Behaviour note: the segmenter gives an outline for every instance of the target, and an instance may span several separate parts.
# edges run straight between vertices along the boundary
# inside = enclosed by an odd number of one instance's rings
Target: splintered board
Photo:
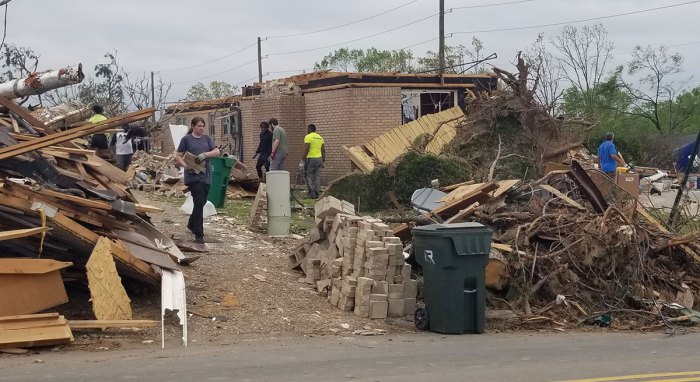
[[[88,281],[91,297],[94,315],[99,320],[131,320],[132,314],[130,300],[122,284],[115,265],[112,255],[112,243],[107,237],[100,237],[97,242],[89,259],[86,265]]]
[[[362,172],[367,173],[372,171],[376,164],[389,164],[411,149],[414,142],[419,136],[427,135],[429,141],[424,151],[435,154],[440,154],[444,148],[456,135],[457,126],[464,123],[464,114],[458,106],[438,113],[425,115],[417,120],[395,127],[384,133],[357,146],[344,148],[349,158]]]

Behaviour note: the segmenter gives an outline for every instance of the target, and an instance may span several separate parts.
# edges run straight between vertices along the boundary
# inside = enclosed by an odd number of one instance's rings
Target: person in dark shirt
[[[264,166],[266,172],[269,172],[270,166],[269,158],[272,147],[272,134],[268,122],[262,121],[260,125],[261,132],[259,137],[260,141],[255,153],[252,158],[253,159],[257,158],[256,167],[258,178],[262,181],[264,181],[264,175],[261,168]]]
[[[203,222],[203,210],[207,200],[207,195],[211,184],[212,178],[210,162],[209,158],[219,156],[220,152],[211,137],[205,134],[205,120],[199,117],[194,117],[191,122],[191,132],[186,135],[180,141],[175,158],[177,162],[185,168],[184,177],[184,181],[191,193],[194,206],[186,227],[195,235],[194,247],[199,250],[206,250],[204,239]],[[188,169],[184,159],[184,154],[188,152],[196,156],[198,162],[203,163],[206,171],[200,173],[196,173],[192,170]]]

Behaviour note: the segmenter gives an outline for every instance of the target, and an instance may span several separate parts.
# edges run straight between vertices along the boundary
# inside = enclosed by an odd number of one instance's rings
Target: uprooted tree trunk
[[[583,120],[554,117],[549,114],[546,106],[540,104],[535,95],[539,80],[531,78],[530,68],[522,54],[518,52],[516,66],[517,72],[512,73],[497,67],[493,69],[494,73],[505,85],[505,89],[500,89],[477,97],[467,105],[466,123],[458,129],[457,136],[447,148],[448,154],[465,160],[473,179],[484,181],[496,179],[530,177],[540,175],[547,162],[563,162],[571,150],[581,147],[583,134],[590,129],[592,124]]]

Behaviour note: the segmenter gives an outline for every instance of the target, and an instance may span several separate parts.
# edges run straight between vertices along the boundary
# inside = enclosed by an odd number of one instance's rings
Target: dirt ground
[[[182,268],[186,278],[189,334],[189,343],[228,343],[243,338],[338,335],[351,335],[355,330],[382,329],[390,333],[414,331],[412,317],[382,320],[369,320],[331,306],[314,288],[300,280],[303,273],[289,270],[287,255],[304,239],[300,235],[284,238],[270,238],[263,233],[250,231],[241,218],[220,214],[205,219],[205,237],[209,251],[190,265]],[[160,327],[137,330],[113,330],[76,333],[76,342],[70,347],[103,350],[129,347],[160,342]],[[148,193],[136,191],[135,195],[141,202],[163,208],[164,213],[150,214],[154,226],[175,240],[189,241],[193,238],[186,228],[187,215],[180,214],[178,200],[158,198]],[[158,287],[138,289],[128,288],[132,301],[133,319],[160,320],[160,291]],[[86,290],[79,288],[68,288],[72,302],[65,309],[67,317],[90,319],[89,295]],[[178,327],[166,321],[167,346],[178,346],[180,333]],[[245,203],[230,200],[226,203]]]

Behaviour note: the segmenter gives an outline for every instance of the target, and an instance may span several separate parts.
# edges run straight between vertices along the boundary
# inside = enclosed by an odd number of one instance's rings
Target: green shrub
[[[372,172],[368,174],[353,173],[339,179],[332,183],[326,193],[340,199],[349,201],[354,204],[363,212],[375,211],[392,207],[388,196],[388,192],[394,192],[399,203],[409,207],[411,194],[418,188],[429,187],[432,179],[439,179],[441,185],[445,185],[457,183],[467,180],[469,175],[464,166],[447,157],[428,154],[422,154],[412,151],[401,157],[392,165],[378,167]]]

